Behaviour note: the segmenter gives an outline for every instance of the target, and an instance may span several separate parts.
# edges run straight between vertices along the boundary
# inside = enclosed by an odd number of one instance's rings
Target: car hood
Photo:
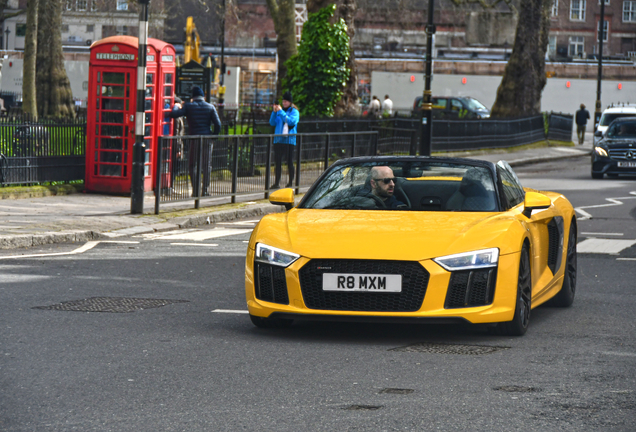
[[[624,147],[631,144],[636,146],[636,137],[634,138],[606,138],[601,142],[609,147],[617,146],[620,147]]]
[[[252,249],[258,241],[299,254],[308,258],[422,260],[457,253],[499,246],[501,254],[517,252],[521,245],[507,237],[513,224],[518,224],[517,219],[505,213],[465,212],[425,212],[293,209],[288,212],[265,216],[256,228],[249,243]]]

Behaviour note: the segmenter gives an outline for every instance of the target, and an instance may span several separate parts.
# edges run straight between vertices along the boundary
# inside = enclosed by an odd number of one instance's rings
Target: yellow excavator
[[[190,61],[193,60],[201,64],[200,51],[200,37],[196,29],[192,16],[187,17],[185,32],[184,57],[184,64],[186,64]]]

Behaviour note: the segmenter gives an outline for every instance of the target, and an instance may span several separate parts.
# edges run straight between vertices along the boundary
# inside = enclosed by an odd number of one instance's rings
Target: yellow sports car
[[[487,327],[496,334],[522,335],[527,331],[532,308],[548,301],[557,306],[571,306],[575,295],[577,263],[576,244],[577,235],[576,218],[572,205],[563,195],[552,192],[539,192],[522,187],[515,173],[505,161],[494,163],[476,160],[428,157],[362,157],[339,160],[325,171],[295,207],[293,189],[282,189],[271,193],[270,202],[286,206],[287,212],[264,216],[251,235],[246,258],[246,300],[251,320],[257,327],[278,327],[290,325],[296,319],[373,321],[456,322],[491,325]]]

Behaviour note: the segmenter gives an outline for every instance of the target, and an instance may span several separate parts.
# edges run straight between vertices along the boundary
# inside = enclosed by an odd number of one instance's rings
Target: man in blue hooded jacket
[[[286,157],[289,176],[289,181],[285,187],[292,187],[294,178],[294,167],[293,160],[296,141],[297,126],[299,119],[299,111],[293,104],[293,99],[291,94],[288,90],[283,96],[282,107],[276,103],[273,107],[273,111],[270,117],[270,125],[275,127],[275,134],[280,136],[274,137],[273,141],[274,145],[275,161],[275,184],[270,188],[275,189],[280,188],[280,183],[282,172],[282,159]]]
[[[196,86],[192,88],[192,97],[191,102],[183,104],[176,103],[170,113],[170,118],[177,118],[185,116],[188,123],[188,135],[219,135],[221,128],[221,123],[215,107],[205,101],[203,91],[200,87]],[[211,177],[212,145],[211,140],[205,139],[202,145],[203,152],[201,157],[202,161],[201,171],[203,175],[203,185],[201,193],[202,196],[209,196],[210,178]],[[192,142],[188,153],[190,181],[192,186],[193,196],[197,196],[200,179],[196,178],[197,167],[199,159],[199,142]],[[214,131],[210,130],[213,123]]]

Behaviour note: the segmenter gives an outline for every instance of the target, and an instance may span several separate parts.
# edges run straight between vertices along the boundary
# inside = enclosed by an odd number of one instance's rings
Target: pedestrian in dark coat
[[[585,105],[581,104],[579,109],[576,113],[575,117],[575,121],[577,125],[577,134],[579,142],[579,145],[582,145],[584,142],[587,120],[591,118],[588,110],[587,112]]]
[[[289,177],[289,181],[285,187],[292,187],[294,178],[294,166],[293,161],[296,139],[297,125],[299,121],[299,111],[293,104],[292,94],[288,91],[283,94],[282,107],[276,103],[273,107],[273,111],[270,117],[270,125],[275,127],[275,134],[283,136],[277,136],[273,138],[275,157],[275,183],[272,187],[272,189],[280,188],[280,182],[282,174],[282,161],[284,157],[287,161]]]
[[[186,117],[188,124],[188,135],[201,135],[205,136],[218,135],[221,129],[221,123],[215,107],[205,101],[203,90],[196,86],[192,88],[192,100],[183,104],[176,103],[169,115],[173,118]],[[209,192],[212,164],[212,150],[213,146],[212,139],[208,138],[203,140],[201,160],[201,171],[203,178],[201,196],[209,196]],[[192,196],[199,196],[199,186],[201,179],[197,177],[199,157],[199,141],[191,140],[188,157],[190,178],[192,189]],[[214,131],[210,130],[212,125],[214,125]]]

